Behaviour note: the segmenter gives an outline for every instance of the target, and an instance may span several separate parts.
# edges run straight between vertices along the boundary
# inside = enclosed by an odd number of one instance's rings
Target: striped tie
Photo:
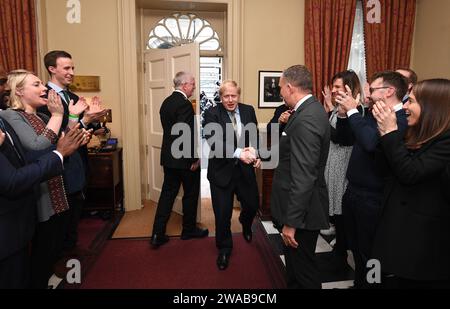
[[[230,118],[232,122],[233,128],[235,132],[236,137],[240,138],[239,137],[239,132],[237,122],[235,115],[235,111],[231,111],[233,112],[230,112]]]

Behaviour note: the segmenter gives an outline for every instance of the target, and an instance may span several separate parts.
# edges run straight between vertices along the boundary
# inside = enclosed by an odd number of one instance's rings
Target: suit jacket
[[[337,136],[342,144],[354,146],[351,155],[346,175],[349,182],[354,188],[355,185],[360,188],[381,194],[383,190],[384,184],[379,167],[375,159],[375,154],[379,151],[378,147],[380,137],[377,122],[373,116],[371,111],[366,111],[364,114],[356,113],[347,118],[338,118],[336,128]],[[407,120],[405,112],[402,108],[396,114],[399,131],[404,133],[407,127]]]
[[[204,115],[204,130],[208,124],[213,124],[221,128],[222,134],[208,132],[209,130],[204,131],[205,136],[211,147],[207,176],[209,181],[219,187],[225,187],[229,185],[232,179],[234,166],[239,165],[243,176],[246,181],[253,184],[256,182],[256,176],[254,168],[252,164],[246,164],[236,158],[233,158],[233,154],[238,147],[243,148],[251,146],[258,150],[258,143],[257,136],[251,136],[249,132],[242,129],[239,141],[234,133],[227,137],[226,131],[227,127],[233,131],[232,123],[228,113],[221,103],[207,110]],[[242,128],[247,125],[253,125],[257,128],[257,121],[255,111],[251,105],[239,103],[238,106]],[[213,152],[219,153],[218,157],[210,157]]]
[[[450,163],[448,163],[445,172],[443,173],[442,180],[442,187],[445,188],[450,188]],[[444,192],[446,196],[447,202],[450,203],[450,190],[444,190]]]
[[[271,133],[271,125],[274,124],[279,124],[279,129],[279,136],[281,136],[282,132],[283,132],[286,125],[287,124],[280,124],[279,123],[279,119],[282,114],[289,109],[285,104],[282,104],[275,109],[274,115],[270,121],[267,125],[267,136],[270,137]]]
[[[88,175],[88,170],[89,166],[88,161],[88,153],[87,146],[85,145],[79,148],[77,152],[73,153],[70,157],[66,158],[64,162],[64,172],[63,176],[67,194],[77,193],[85,188]],[[61,132],[65,131],[68,125],[69,119],[69,108],[67,103],[62,100],[62,104],[64,108],[64,112],[63,119],[60,131]],[[70,99],[74,101],[74,105],[79,101],[79,97],[74,93],[68,90],[67,91]],[[37,111],[51,117],[51,114],[48,110],[47,106],[42,106]],[[88,124],[87,129],[95,130],[99,128],[99,125]],[[47,83],[47,95],[52,88]],[[81,114],[79,119],[83,119],[83,114]],[[83,124],[79,126],[83,129]]]
[[[329,199],[324,174],[330,143],[330,127],[327,114],[321,104],[315,97],[311,97],[302,104],[290,118],[281,137],[279,150],[280,156],[278,166],[274,173],[271,198],[271,211],[274,223],[280,228],[285,225],[299,229],[316,230],[328,228]]]
[[[38,197],[35,193],[40,183],[62,173],[63,166],[59,157],[54,152],[48,152],[33,163],[28,164],[25,161],[25,153],[16,134],[6,121],[4,121],[7,131],[13,140],[14,148],[7,137],[0,148],[0,256],[0,260],[14,253],[28,245],[33,235],[36,222],[36,201]]]
[[[381,138],[381,143],[391,174],[388,179],[384,194],[383,211],[375,237],[373,254],[381,263],[384,272],[394,274],[400,277],[415,280],[450,280],[450,247],[445,245],[450,236],[450,201],[446,195],[450,189],[448,175],[446,169],[450,163],[450,130],[426,144],[416,151],[412,152],[407,150],[402,139],[403,134],[398,131],[386,135]]]
[[[194,142],[194,137],[197,132],[195,128],[195,114],[191,102],[181,93],[175,90],[171,95],[164,100],[160,109],[160,118],[163,129],[163,137],[160,160],[160,164],[165,167],[180,169],[189,169],[192,164],[198,160],[196,153],[196,146]],[[187,151],[187,155],[180,158],[174,157],[171,150],[173,143],[183,135],[181,134],[171,134],[172,127],[177,123],[187,125],[190,130],[190,141],[189,145],[181,145],[180,151]],[[185,149],[184,146],[190,147],[190,149]]]

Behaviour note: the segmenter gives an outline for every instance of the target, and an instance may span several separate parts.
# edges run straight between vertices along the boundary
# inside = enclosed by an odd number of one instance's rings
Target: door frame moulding
[[[139,130],[135,128],[139,121],[139,109],[137,55],[136,34],[136,5],[135,1],[125,0],[118,0],[118,21],[119,31],[118,35],[119,47],[119,66],[120,96],[121,108],[120,112],[122,125],[123,147],[123,163],[124,191],[125,199],[124,203],[126,212],[143,208],[141,201],[141,171],[139,151]]]
[[[136,210],[142,208],[141,195],[141,164],[139,147],[140,143],[139,131],[135,127],[141,120],[139,116],[139,101],[144,99],[139,97],[138,81],[138,74],[143,73],[138,70],[138,65],[142,60],[138,58],[138,47],[136,35],[137,27],[137,10],[138,0],[117,0],[118,9],[119,41],[119,70],[121,109],[121,113],[124,158],[123,159],[125,206],[126,211]],[[222,3],[227,5],[226,50],[225,59],[226,63],[225,78],[234,80],[243,88],[243,66],[241,65],[243,57],[243,38],[242,15],[244,5],[242,0],[196,0],[196,2],[207,3]],[[165,0],[173,2],[187,2],[182,0]]]

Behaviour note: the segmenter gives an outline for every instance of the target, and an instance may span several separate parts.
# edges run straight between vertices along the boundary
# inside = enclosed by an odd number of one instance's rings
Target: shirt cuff
[[[80,120],[80,122],[85,129],[87,129],[87,127],[83,121],[84,120]]]
[[[52,151],[59,156],[57,157],[61,158],[60,159],[63,165],[64,161],[62,154],[56,150]]]
[[[241,159],[240,158],[242,150],[241,148],[237,148],[234,153],[233,156],[233,158]]]
[[[351,117],[354,113],[355,114],[359,112],[356,108],[354,109],[352,109],[347,112],[347,117]]]

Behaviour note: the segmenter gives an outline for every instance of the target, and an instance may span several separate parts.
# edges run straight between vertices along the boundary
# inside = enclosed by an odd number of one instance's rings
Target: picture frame
[[[283,104],[283,99],[280,92],[279,81],[283,71],[266,71],[260,70],[258,74],[258,81],[259,85],[258,90],[258,99],[259,97],[258,106],[260,108],[275,108]]]

